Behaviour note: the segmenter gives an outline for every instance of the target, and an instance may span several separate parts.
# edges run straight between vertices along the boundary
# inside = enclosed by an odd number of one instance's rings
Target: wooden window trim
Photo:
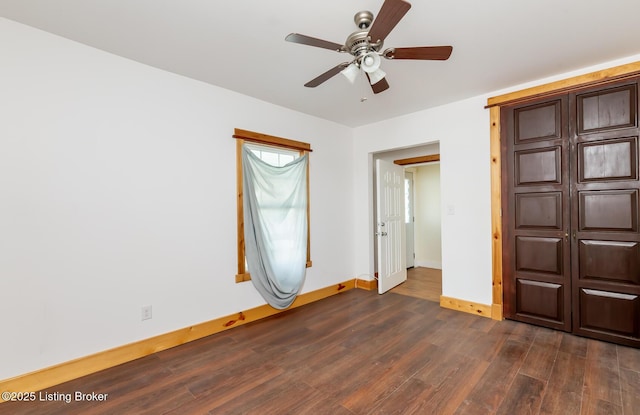
[[[259,144],[281,147],[308,152],[312,152],[311,146],[307,143],[284,138],[249,131],[235,128],[233,138],[246,141],[255,142]]]
[[[503,246],[502,231],[503,225],[502,214],[501,133],[500,127],[501,123],[500,110],[502,106],[531,100],[560,93],[566,93],[588,87],[605,84],[628,78],[637,77],[640,73],[640,62],[634,62],[533,87],[489,98],[486,106],[490,111],[491,202],[492,236],[492,318],[498,320],[503,319],[503,270],[502,266]]]
[[[244,217],[243,202],[243,185],[242,162],[242,147],[245,142],[250,142],[262,145],[284,148],[299,151],[300,155],[302,156],[313,151],[308,143],[298,141],[235,128],[233,137],[236,141],[236,173],[237,195],[237,266],[236,283],[247,281],[251,279],[250,273],[246,272],[245,263]],[[307,225],[308,229],[307,234],[307,255],[306,268],[312,267],[310,244],[310,212],[309,165],[307,162]]]

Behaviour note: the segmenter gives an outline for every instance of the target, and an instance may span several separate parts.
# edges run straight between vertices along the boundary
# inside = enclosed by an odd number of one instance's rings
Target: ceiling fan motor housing
[[[375,51],[377,52],[382,48],[383,42],[381,41],[377,43],[371,43],[368,34],[368,30],[373,20],[374,15],[369,11],[360,11],[354,15],[354,22],[361,30],[351,33],[345,42],[345,50],[355,57],[359,57],[371,51]]]

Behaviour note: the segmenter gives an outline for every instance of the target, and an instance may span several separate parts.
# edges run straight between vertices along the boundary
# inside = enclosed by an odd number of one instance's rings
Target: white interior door
[[[404,192],[404,168],[387,161],[378,159],[376,162],[377,218],[378,258],[378,292],[381,294],[407,280],[405,249]]]
[[[406,268],[411,268],[415,266],[414,225],[415,221],[414,212],[414,174],[411,172],[405,171],[404,187],[405,207],[405,218],[406,246],[405,250],[406,262]]]

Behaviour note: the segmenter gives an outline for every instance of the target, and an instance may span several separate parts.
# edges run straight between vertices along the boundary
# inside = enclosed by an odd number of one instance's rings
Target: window
[[[411,199],[412,201],[411,195],[413,191],[412,186],[412,180],[407,177],[406,176],[409,173],[406,173],[404,183],[405,199],[405,224],[411,223],[413,219],[412,208]]]
[[[280,167],[285,165],[301,156],[301,152],[282,148],[257,144],[247,144],[247,147],[257,156],[262,160],[269,164]]]
[[[243,181],[242,168],[242,144],[248,144],[249,149],[262,160],[272,165],[283,166],[298,157],[312,151],[308,143],[281,138],[239,129],[235,129],[233,136],[236,140],[237,182],[237,232],[238,250],[236,282],[248,281],[251,277],[246,265],[244,237]],[[310,257],[310,232],[307,232],[307,268],[312,265]],[[307,203],[309,196],[309,187],[307,182]],[[307,209],[307,221],[309,225],[309,213]]]

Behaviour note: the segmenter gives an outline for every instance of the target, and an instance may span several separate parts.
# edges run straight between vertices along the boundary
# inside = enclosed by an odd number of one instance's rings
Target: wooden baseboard
[[[485,317],[490,318],[492,317],[492,306],[489,305],[473,303],[468,301],[442,296],[440,296],[440,306],[444,308],[460,311],[468,313]]]
[[[377,290],[377,280],[368,280],[356,279],[354,284],[355,288],[367,290],[371,291],[372,290]]]
[[[415,266],[418,267],[422,267],[436,269],[442,270],[442,262],[440,261],[420,260],[415,260]]]
[[[496,303],[492,304],[491,313],[491,318],[495,320],[499,320],[499,321],[503,320],[503,305],[501,304],[494,304]]]
[[[174,331],[70,361],[22,375],[0,381],[0,391],[27,392],[36,392],[87,375],[192,341],[279,313],[287,310],[278,310],[267,304],[224,317]],[[354,279],[342,283],[299,295],[289,309],[305,305],[354,288]],[[0,396],[0,403],[5,401]]]

